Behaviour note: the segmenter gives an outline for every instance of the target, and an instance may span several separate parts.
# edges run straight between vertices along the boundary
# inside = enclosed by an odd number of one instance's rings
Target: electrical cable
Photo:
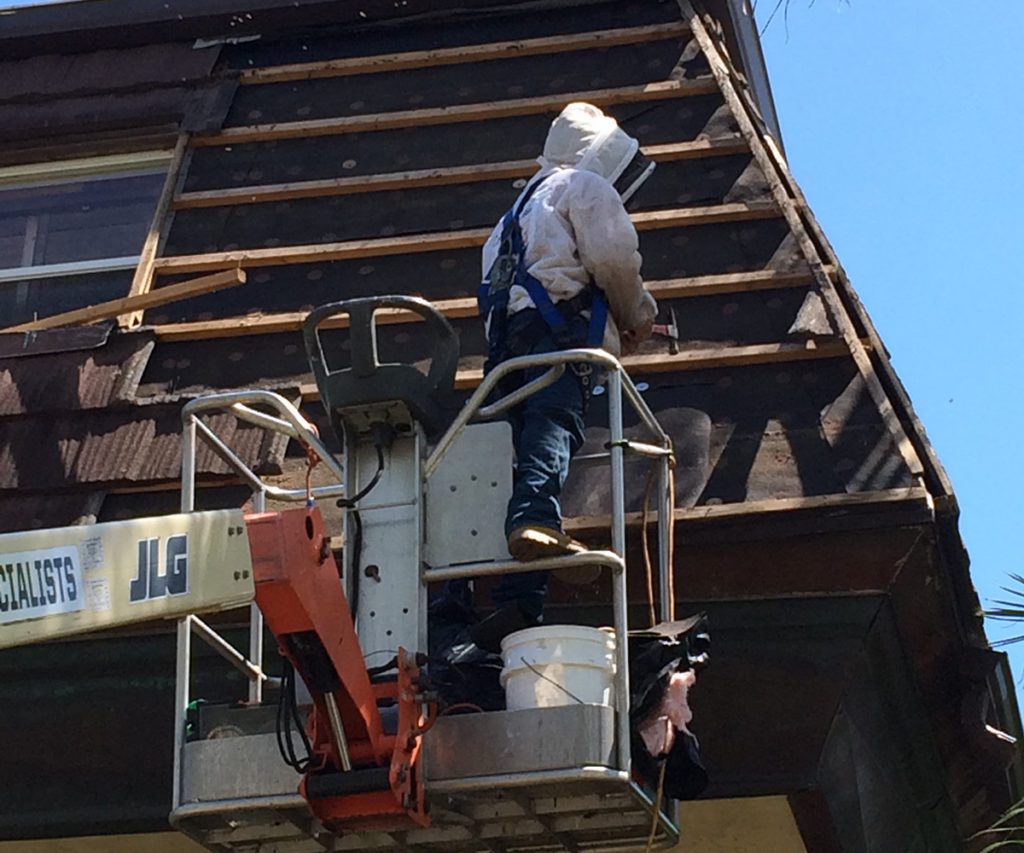
[[[673,621],[675,617],[674,549],[675,541],[674,531],[675,499],[675,456],[670,454],[668,461],[667,482],[667,555],[669,568],[666,587],[660,591],[667,616],[667,621]],[[655,478],[657,461],[649,469],[645,485],[642,508],[641,534],[642,554],[645,571],[649,616],[651,627],[659,621],[656,616],[652,562],[649,548],[648,533],[650,518],[650,498]],[[666,523],[666,520],[659,518],[659,524]]]
[[[367,673],[371,679],[377,676],[398,668],[398,658],[397,655],[385,663],[377,666],[367,668]]]
[[[468,702],[461,702],[446,706],[437,716],[446,716],[454,712],[463,711],[469,711],[479,713],[484,713],[484,709],[480,706],[476,704]]]
[[[379,482],[385,467],[384,450],[393,438],[393,433],[388,432],[391,428],[378,424],[374,432],[374,445],[377,455],[377,468],[369,483],[352,496],[338,499],[336,505],[351,512],[354,528],[351,563],[352,571],[352,591],[350,607],[352,614],[358,613],[361,572],[361,560],[363,544],[363,526],[362,519],[357,507],[358,502],[367,496]]]
[[[361,575],[361,560],[363,544],[363,525],[360,512],[353,507],[350,511],[352,517],[354,528],[351,563],[352,575],[350,611],[354,614],[358,613]]]
[[[285,658],[283,662],[281,686],[278,701],[275,730],[279,752],[287,765],[299,773],[304,773],[308,769],[311,758],[311,746],[305,731],[303,723],[298,714],[294,665]],[[307,756],[301,758],[297,755],[292,737],[292,725],[293,721],[300,735]]]
[[[337,507],[348,509],[354,509],[359,501],[366,497],[378,483],[382,475],[385,466],[384,459],[384,447],[378,442],[375,446],[378,461],[376,470],[369,483],[360,490],[355,496],[342,498],[337,501]]]
[[[642,554],[645,572],[647,599],[650,626],[657,624],[653,576],[653,570],[648,540],[650,497],[655,477],[657,462],[653,462],[650,467],[646,480],[643,496],[641,530]],[[662,595],[666,591],[662,590]]]

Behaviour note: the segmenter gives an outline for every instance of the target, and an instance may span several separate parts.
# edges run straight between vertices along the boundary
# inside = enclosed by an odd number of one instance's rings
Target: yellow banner
[[[244,605],[255,597],[251,559],[242,510],[218,510],[0,535],[0,649],[148,620],[169,618]]]

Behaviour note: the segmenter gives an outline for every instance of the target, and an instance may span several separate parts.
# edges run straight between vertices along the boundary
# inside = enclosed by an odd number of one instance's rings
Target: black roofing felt
[[[115,91],[179,87],[184,83],[207,79],[221,54],[219,46],[196,51],[190,42],[147,45],[133,48],[60,55],[44,54],[21,60],[0,62],[0,102],[22,102],[34,104],[67,96],[107,95]],[[5,21],[18,15],[7,14]]]
[[[641,84],[668,78],[684,47],[678,38],[658,42],[465,64],[420,69],[413,73],[399,71],[242,87],[226,120],[229,126],[347,116],[502,100]]]
[[[27,333],[0,334],[0,359],[11,359],[21,357],[88,349],[101,347],[106,343],[114,323],[108,322],[87,326],[58,328]]]
[[[313,381],[299,331],[266,335],[160,343],[149,361],[139,393],[146,396],[269,385],[289,387]],[[760,344],[784,341],[809,289],[801,287],[660,301],[659,323],[668,323],[673,310],[680,337],[679,351]],[[382,324],[377,327],[378,354],[384,362],[416,363],[431,358],[431,341],[414,325]],[[450,321],[460,339],[463,369],[481,368],[486,351],[482,324],[476,316]],[[348,335],[343,329],[323,332],[324,345],[335,368],[347,367]],[[659,334],[641,346],[640,354],[670,354],[670,341]]]
[[[479,249],[471,248],[376,257],[346,261],[258,268],[249,271],[247,284],[221,292],[163,306],[147,312],[146,323],[159,323],[235,316],[255,312],[294,311],[345,298],[403,292],[435,299],[475,296],[481,274]],[[788,273],[808,270],[783,219],[690,226],[676,230],[667,229],[642,232],[640,243],[646,277],[651,280],[768,269]]]
[[[269,184],[528,159],[537,158],[556,109],[548,113],[425,127],[250,143],[196,149],[184,187],[186,191],[210,190],[227,187]],[[735,122],[718,95],[696,95],[661,102],[617,105],[606,110],[646,145],[694,140],[701,136],[714,139],[734,136],[739,132]]]
[[[506,179],[459,185],[366,193],[235,206],[184,209],[176,213],[165,251],[169,254],[188,254],[282,245],[309,244],[490,227],[499,219],[517,197],[525,180]],[[636,197],[635,210],[639,211],[743,202],[771,202],[770,191],[759,169],[753,168],[750,154],[661,163]]]

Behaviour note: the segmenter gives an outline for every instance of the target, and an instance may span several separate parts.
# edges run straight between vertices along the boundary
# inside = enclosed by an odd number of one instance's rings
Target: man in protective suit
[[[546,140],[539,170],[485,243],[479,301],[489,337],[488,369],[509,358],[579,347],[602,347],[613,354],[628,354],[650,335],[658,306],[642,284],[637,234],[624,207],[655,166],[639,152],[639,144],[597,108],[587,103],[572,103],[554,120]],[[579,365],[508,412],[516,455],[513,491],[505,522],[509,553],[518,560],[525,561],[586,550],[562,531],[560,496],[571,458],[583,443],[585,411],[592,387],[589,365]],[[471,703],[486,708],[504,708],[504,693],[498,681],[500,640],[510,632],[541,622],[549,572],[533,571],[503,576],[491,592],[496,611],[482,621],[476,620],[468,580],[449,581],[430,606],[431,678],[447,704]],[[502,397],[545,372],[546,368],[512,374],[496,390]]]
[[[490,346],[488,369],[509,358],[577,347],[602,347],[614,355],[628,354],[650,336],[657,303],[643,285],[637,235],[625,206],[655,166],[639,152],[639,143],[620,128],[615,120],[588,103],[571,103],[552,123],[540,158],[541,170],[530,180],[512,208],[498,224],[483,248],[482,264],[484,277],[479,294]],[[584,415],[591,389],[590,365],[578,365],[510,412],[516,456],[513,490],[505,522],[509,553],[517,560],[525,561],[586,550],[562,531],[560,496],[571,459],[583,442]],[[546,571],[505,576],[494,591],[496,608],[516,601],[527,619],[539,620],[547,585]],[[503,396],[545,371],[515,373],[498,388]]]

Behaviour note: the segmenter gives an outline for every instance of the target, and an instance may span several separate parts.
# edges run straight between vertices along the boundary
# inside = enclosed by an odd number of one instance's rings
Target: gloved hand
[[[621,346],[622,355],[630,355],[637,351],[639,345],[651,337],[653,329],[653,319],[646,321],[635,327],[624,331],[620,334]]]

